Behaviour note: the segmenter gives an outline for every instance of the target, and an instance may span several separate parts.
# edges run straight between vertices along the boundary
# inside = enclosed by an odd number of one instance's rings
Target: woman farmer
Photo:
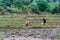
[[[29,21],[26,21],[25,24],[27,27],[31,24],[30,23]]]
[[[47,24],[46,20],[47,19],[43,18],[43,22],[42,23],[43,25]]]
[[[27,31],[25,32],[29,32],[30,25],[30,21],[26,20],[25,25],[26,27],[23,28]]]
[[[30,20],[29,22],[28,18],[26,18],[25,26],[28,27],[30,26]]]

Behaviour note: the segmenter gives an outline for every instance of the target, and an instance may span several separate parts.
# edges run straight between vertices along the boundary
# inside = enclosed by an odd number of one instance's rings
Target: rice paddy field
[[[52,15],[46,14],[48,15],[0,15],[0,39],[2,40],[11,40],[16,39],[20,40],[18,39],[22,37],[24,39],[19,39],[22,40],[27,40],[31,39],[36,40],[34,38],[39,38],[37,40],[41,40],[39,39],[43,40],[42,39],[46,40],[50,39],[51,40],[59,40],[60,38],[60,15]],[[30,22],[30,28],[27,28],[25,25],[26,20],[27,18]],[[48,25],[41,25],[42,21],[42,18],[46,18],[47,24]],[[9,38],[10,38],[11,39],[9,39]]]
[[[36,27],[36,28],[39,28],[39,27],[46,27],[49,28],[49,27],[56,27],[56,28],[59,28],[60,27],[60,15],[32,15],[30,16],[29,14],[28,16],[25,16],[24,15],[22,16],[20,15],[20,16],[18,15],[15,17],[13,16],[12,18],[11,16],[2,16],[0,17],[0,29],[15,29],[15,28],[18,29],[18,28],[24,28],[25,27],[26,17],[30,21],[30,27],[35,28]],[[42,21],[43,18],[46,18],[46,21],[47,21],[47,25],[41,25]],[[21,16],[21,17],[20,16]]]

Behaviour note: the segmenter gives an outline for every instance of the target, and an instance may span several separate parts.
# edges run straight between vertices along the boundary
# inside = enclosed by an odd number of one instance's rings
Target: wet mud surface
[[[60,29],[58,28],[53,28],[55,29],[51,28],[49,29],[23,29],[15,30],[17,29],[13,30],[8,30],[0,31],[0,39],[5,40],[43,40],[41,39],[48,40],[59,40],[60,39],[60,35],[59,32],[60,34]]]

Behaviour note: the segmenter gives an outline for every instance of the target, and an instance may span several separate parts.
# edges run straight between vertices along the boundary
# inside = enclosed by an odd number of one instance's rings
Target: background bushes
[[[37,13],[37,14],[40,14],[40,12],[48,12],[48,13],[57,14],[57,13],[60,13],[60,7],[56,5],[55,4],[58,4],[58,3],[55,3],[57,1],[49,2],[49,0],[46,1],[36,1],[35,2],[33,0],[2,0],[2,1],[0,1],[0,14],[5,14],[6,12],[10,12],[10,13],[20,13],[20,12],[26,12],[26,13],[29,13],[29,12],[31,13],[32,12],[32,13]],[[6,8],[9,7],[9,9]],[[54,4],[55,3],[55,4]],[[51,4],[51,5],[50,4]],[[55,5],[55,6],[54,6]]]

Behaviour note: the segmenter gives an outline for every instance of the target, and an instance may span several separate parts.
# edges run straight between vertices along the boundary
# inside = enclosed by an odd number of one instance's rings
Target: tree
[[[6,9],[4,9],[1,5],[0,8],[0,14],[4,15],[6,13]]]
[[[38,10],[42,12],[47,10],[48,6],[49,7],[47,2],[41,1],[42,2],[37,2]]]
[[[52,14],[55,14],[60,13],[60,7],[56,7],[52,10]]]
[[[31,12],[36,13],[40,13],[38,12],[38,8],[35,2],[34,4],[30,4],[30,6]]]
[[[49,0],[47,0],[47,2],[52,2]]]
[[[53,2],[56,2],[58,0],[53,0]]]
[[[34,0],[30,0],[31,4]]]
[[[60,0],[59,1],[59,8],[60,6]]]
[[[13,3],[13,1],[11,0],[5,0],[1,1],[3,2],[5,6],[9,6],[10,7]]]
[[[29,0],[24,0],[22,2],[26,5],[28,5],[33,1]]]

